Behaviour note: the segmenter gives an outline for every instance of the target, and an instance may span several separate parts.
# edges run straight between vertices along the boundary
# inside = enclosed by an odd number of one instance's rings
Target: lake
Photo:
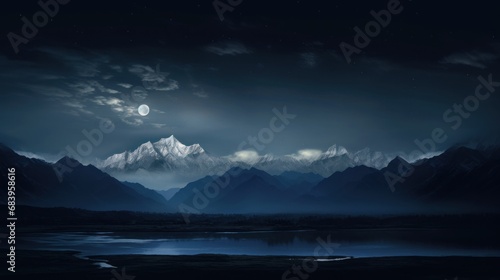
[[[472,229],[465,230],[439,229],[385,229],[381,230],[369,229],[355,229],[347,230],[311,231],[209,232],[125,233],[103,232],[74,232],[26,234],[18,237],[20,249],[52,250],[52,251],[69,250],[80,251],[82,256],[99,255],[126,255],[130,254],[149,255],[186,255],[209,254],[243,255],[266,256],[315,256],[315,250],[320,244],[333,243],[329,252],[322,250],[320,256],[325,257],[343,256],[357,258],[366,257],[413,256],[500,256],[500,233],[496,231],[479,231]]]

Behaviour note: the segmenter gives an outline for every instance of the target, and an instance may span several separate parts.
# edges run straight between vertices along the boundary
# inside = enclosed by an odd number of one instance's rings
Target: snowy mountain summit
[[[141,145],[133,151],[126,151],[122,153],[113,155],[104,160],[100,165],[101,168],[108,170],[134,171],[140,169],[151,171],[154,170],[173,170],[182,167],[190,168],[194,165],[198,167],[200,163],[213,163],[213,159],[205,153],[205,150],[198,144],[187,146],[183,144],[173,136],[166,138],[162,138],[158,141],[153,143],[149,141]],[[201,157],[204,161],[197,159]]]
[[[193,155],[205,153],[205,151],[199,144],[195,144],[187,146],[178,141],[173,135],[167,138],[162,138],[157,142],[153,143],[152,145],[161,155],[165,157],[170,155],[171,156],[184,158],[190,155]]]
[[[247,168],[254,167],[273,174],[280,174],[287,171],[308,172],[316,173],[326,177],[337,171],[341,171],[349,167],[361,165],[377,168],[385,167],[395,156],[388,155],[380,152],[373,152],[366,148],[356,152],[349,152],[345,147],[334,145],[324,152],[312,153],[308,151],[296,154],[282,156],[250,154],[254,155],[250,159],[242,160],[242,157],[228,156],[214,156],[207,153],[199,144],[185,145],[178,140],[173,135],[153,143],[149,141],[141,145],[134,150],[113,155],[98,164],[101,169],[114,173],[132,173],[138,171],[169,173],[174,173],[178,175],[191,175],[195,174],[202,176],[220,174],[233,167]]]

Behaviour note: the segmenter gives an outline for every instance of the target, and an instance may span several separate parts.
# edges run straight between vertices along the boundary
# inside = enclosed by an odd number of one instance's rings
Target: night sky
[[[33,15],[42,10],[36,0],[5,2],[1,12],[0,95],[0,141],[19,151],[28,151],[54,160],[67,145],[74,147],[85,137],[81,130],[99,129],[100,120],[109,119],[116,126],[86,158],[90,160],[135,148],[142,143],[173,135],[185,144],[199,143],[209,152],[216,155],[228,155],[237,151],[241,142],[269,127],[277,109],[296,116],[258,153],[291,154],[303,149],[325,150],[334,143],[355,151],[364,148],[388,152],[415,150],[415,141],[431,137],[434,128],[442,128],[447,137],[436,149],[443,150],[455,144],[500,136],[500,86],[482,86],[480,97],[475,97],[479,76],[500,82],[500,5],[495,1],[447,2],[401,0],[399,5],[393,1],[228,1],[239,4],[224,13],[222,22],[212,1],[71,1],[60,5],[49,21],[28,38],[22,38],[23,16],[33,23]],[[365,26],[375,18],[370,11],[387,10],[389,4],[395,12],[386,26],[380,28],[367,44],[346,59],[340,46],[343,42],[355,48],[355,26],[365,31]],[[147,116],[140,116],[137,111],[139,104],[147,104],[151,110]],[[467,101],[461,113],[454,104],[461,106]],[[13,47],[11,38],[16,38],[18,45]]]

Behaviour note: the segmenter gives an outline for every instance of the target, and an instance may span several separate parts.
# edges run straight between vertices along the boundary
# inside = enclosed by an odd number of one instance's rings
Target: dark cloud
[[[472,52],[467,52],[455,53],[443,58],[442,63],[455,64],[460,64],[464,65],[478,68],[483,69],[487,68],[487,65],[495,62],[499,57],[499,55],[485,52],[474,51]]]
[[[474,93],[479,82],[477,76],[492,74],[494,80],[500,80],[498,27],[500,23],[493,2],[481,1],[470,4],[425,3],[421,1],[401,1],[404,8],[349,64],[338,47],[341,42],[354,42],[355,26],[364,27],[371,19],[370,10],[379,11],[387,6],[387,1],[281,1],[246,1],[220,21],[210,2],[184,1],[149,1],[139,4],[132,1],[112,2],[71,2],[62,8],[56,18],[15,54],[7,38],[0,47],[0,82],[3,92],[0,117],[16,121],[0,124],[1,141],[21,146],[26,151],[52,156],[69,145],[73,147],[86,136],[81,131],[98,128],[102,119],[111,119],[116,127],[87,158],[101,158],[130,149],[141,143],[175,134],[185,144],[199,143],[209,152],[220,155],[234,155],[242,141],[258,136],[274,116],[272,110],[286,108],[298,117],[272,138],[258,154],[294,155],[299,158],[313,157],[336,143],[352,150],[411,151],[415,148],[415,139],[428,139],[435,127],[446,129],[448,139],[440,149],[471,138],[498,132],[498,96],[493,94],[465,119],[460,129],[454,130],[443,119],[443,113]],[[1,19],[3,34],[22,31],[19,14],[31,14],[29,5],[12,2]],[[148,116],[140,117],[136,107],[145,103],[152,109]],[[255,158],[256,154],[246,151],[236,155]]]
[[[219,43],[210,45],[204,48],[207,52],[213,53],[218,55],[220,56],[229,55],[233,56],[237,55],[246,54],[252,53],[252,51],[242,44],[237,42],[222,42],[224,43]]]

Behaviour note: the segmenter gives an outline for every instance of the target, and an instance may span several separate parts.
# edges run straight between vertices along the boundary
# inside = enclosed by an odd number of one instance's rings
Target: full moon
[[[145,116],[148,115],[150,110],[148,105],[144,104],[143,104],[138,107],[138,112],[141,116]]]

